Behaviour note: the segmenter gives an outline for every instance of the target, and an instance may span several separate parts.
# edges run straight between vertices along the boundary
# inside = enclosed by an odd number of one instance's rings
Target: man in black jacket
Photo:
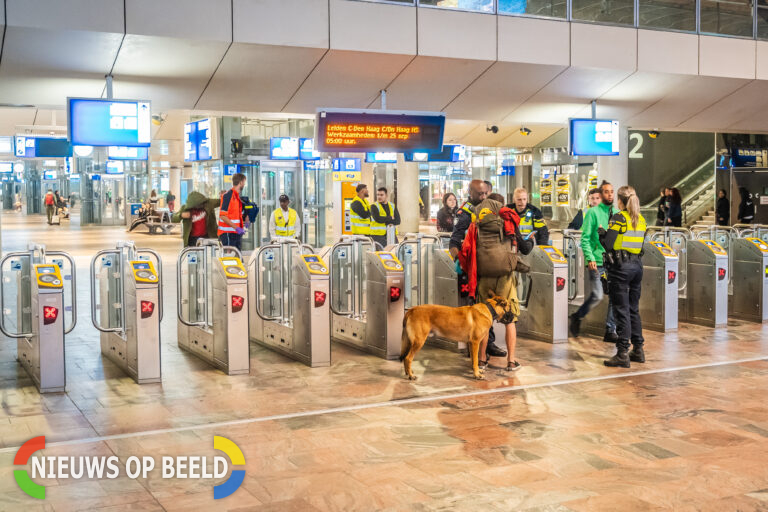
[[[728,226],[730,218],[730,203],[727,198],[726,189],[721,189],[718,193],[718,199],[716,205],[716,221],[717,225],[722,226]]]
[[[549,233],[541,211],[536,207],[528,202],[528,191],[523,187],[515,189],[513,197],[514,203],[506,206],[515,210],[520,218],[520,231],[525,239],[533,235],[537,245],[548,245],[549,241]]]

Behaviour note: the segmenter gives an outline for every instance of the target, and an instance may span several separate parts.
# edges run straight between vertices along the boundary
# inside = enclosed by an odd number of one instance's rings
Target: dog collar
[[[492,319],[495,320],[497,319],[499,315],[498,315],[494,309],[488,302],[484,302],[489,311],[492,316]]]

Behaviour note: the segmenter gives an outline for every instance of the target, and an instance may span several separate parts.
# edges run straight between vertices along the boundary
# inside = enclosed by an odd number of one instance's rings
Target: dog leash
[[[492,316],[492,319],[495,321],[498,317],[499,316],[494,309],[488,302],[484,302],[483,304],[487,307],[489,311]]]

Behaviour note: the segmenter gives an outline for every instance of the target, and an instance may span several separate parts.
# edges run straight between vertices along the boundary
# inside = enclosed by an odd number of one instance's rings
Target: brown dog
[[[502,317],[508,308],[508,302],[500,297],[496,296],[486,301],[472,306],[452,307],[437,305],[422,305],[411,308],[406,312],[403,323],[402,342],[400,361],[404,362],[405,375],[412,380],[416,379],[411,369],[411,365],[416,354],[422,347],[430,333],[434,333],[442,337],[460,342],[466,342],[470,344],[473,369],[475,378],[481,379],[482,375],[478,365],[478,352],[481,342],[486,339],[494,319]]]

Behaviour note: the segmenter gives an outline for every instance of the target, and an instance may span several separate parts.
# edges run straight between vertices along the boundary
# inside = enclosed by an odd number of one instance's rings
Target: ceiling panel
[[[768,112],[768,83],[761,81],[754,81],[748,83],[717,102],[709,106],[678,126],[684,129],[708,129],[725,131],[732,127],[739,126],[741,121],[762,119],[762,130],[768,130],[768,125],[765,120]]]
[[[489,67],[493,62],[485,61],[434,57],[416,56],[387,88],[387,106],[392,109],[440,111]],[[374,101],[371,108],[378,108],[378,102]]]
[[[0,99],[3,103],[44,105],[62,107],[68,96],[99,96],[104,86],[104,75],[108,73],[114,60],[123,34],[95,32],[33,29],[29,28],[7,27],[2,60],[0,64]]]
[[[222,110],[234,110],[256,112],[277,112],[282,109],[325,53],[325,49],[313,48],[295,47],[234,43],[227,53],[199,102],[196,108]]]
[[[562,66],[540,65],[519,63],[497,62],[478,78],[446,107],[446,113],[450,116],[465,119],[478,119],[490,122],[498,122],[513,111],[566,68]]]
[[[18,132],[16,126],[25,125],[32,125],[35,117],[36,109],[32,108],[4,108],[0,107],[0,135],[13,135]]]
[[[651,128],[668,129],[677,128],[688,119],[724,98],[746,83],[746,80],[730,78],[707,77],[699,76],[691,79],[682,87],[674,88],[660,100],[628,120],[630,126],[640,128]],[[690,124],[686,129],[695,129]]]
[[[337,50],[330,50],[316,67],[283,110],[284,112],[313,113],[318,108],[324,107],[351,108],[366,108],[379,95],[379,91],[388,85],[404,68],[413,58],[413,56]]]
[[[450,118],[446,120],[444,136],[444,143],[452,143],[461,144],[467,135],[477,128],[480,125],[475,121],[456,120]]]
[[[230,44],[221,42],[179,39],[151,36],[126,35],[114,68],[114,97],[151,100],[153,111],[169,109],[192,109]]]

